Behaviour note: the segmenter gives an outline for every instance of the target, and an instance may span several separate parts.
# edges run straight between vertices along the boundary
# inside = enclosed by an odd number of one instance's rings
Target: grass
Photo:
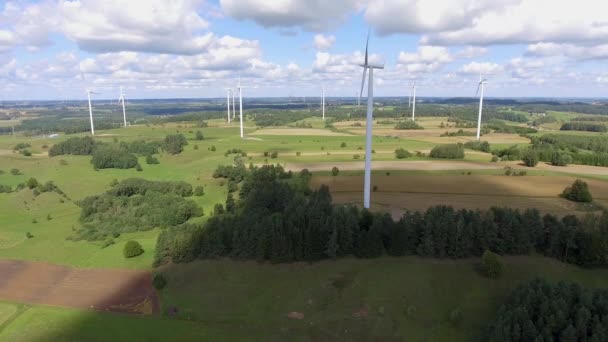
[[[312,339],[344,341],[359,340],[392,340],[400,337],[415,341],[467,341],[479,338],[501,301],[516,285],[536,277],[544,277],[554,280],[568,279],[590,287],[608,287],[608,270],[585,270],[541,257],[506,257],[505,274],[498,280],[483,278],[476,270],[477,260],[442,260],[413,257],[393,258],[385,257],[371,260],[360,260],[349,258],[312,264],[299,263],[275,265],[223,260],[199,261],[183,265],[173,265],[164,270],[168,280],[168,287],[161,293],[164,308],[171,306],[179,308],[179,318],[188,318],[202,322],[217,321],[258,328],[260,335],[251,334],[253,340],[268,340],[268,336],[279,336],[281,341],[304,337]],[[463,316],[463,321],[455,325],[448,320],[449,312],[459,308]],[[287,313],[296,311],[304,314],[304,320],[286,319]]]

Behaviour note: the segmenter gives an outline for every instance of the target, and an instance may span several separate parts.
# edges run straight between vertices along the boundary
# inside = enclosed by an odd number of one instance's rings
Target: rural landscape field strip
[[[11,301],[30,304],[36,304],[136,314],[155,314],[159,312],[160,306],[156,292],[151,284],[151,276],[149,272],[142,271],[99,269],[80,269],[46,263],[0,259],[0,300]]]

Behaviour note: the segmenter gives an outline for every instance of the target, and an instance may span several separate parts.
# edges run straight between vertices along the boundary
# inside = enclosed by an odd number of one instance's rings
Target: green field
[[[202,340],[225,341],[267,340],[362,341],[465,341],[478,339],[504,297],[518,284],[538,276],[556,280],[571,280],[590,287],[608,287],[608,271],[582,269],[537,256],[525,257],[507,257],[505,274],[498,280],[485,279],[476,270],[477,260],[442,260],[411,257],[364,260],[349,258],[312,264],[297,263],[276,265],[224,260],[197,261],[189,264],[163,266],[170,285],[160,293],[163,311],[177,308],[176,318],[166,315],[146,317],[0,302],[0,341],[78,341],[133,340],[158,341]],[[333,163],[363,162],[365,141],[363,135],[334,136],[319,117],[300,120],[329,135],[309,135],[293,123],[279,129],[294,133],[290,135],[254,134],[241,141],[237,124],[228,125],[221,120],[209,120],[210,127],[198,128],[193,123],[167,123],[98,131],[95,138],[102,141],[161,140],[168,134],[183,133],[190,143],[180,155],[159,154],[160,165],[147,165],[143,156],[138,159],[144,171],[109,169],[95,171],[89,157],[67,155],[50,158],[45,154],[50,146],[73,135],[53,139],[46,137],[0,136],[0,185],[15,186],[34,176],[40,182],[53,181],[70,199],[64,199],[54,192],[35,196],[29,189],[0,195],[0,258],[39,261],[88,268],[150,269],[159,228],[148,231],[122,234],[113,245],[102,249],[102,242],[72,241],[65,239],[81,226],[79,200],[108,190],[112,181],[135,177],[151,180],[180,180],[205,189],[204,196],[190,198],[203,208],[205,215],[192,221],[203,222],[209,217],[215,204],[224,202],[228,192],[223,180],[211,178],[218,165],[232,165],[234,155],[224,156],[226,149],[239,148],[247,152],[246,164],[269,164],[320,163],[327,171],[315,171],[315,175],[328,176]],[[433,177],[454,177],[454,186],[466,193],[467,170],[476,175],[503,175],[503,163],[490,163],[491,154],[467,150],[464,165],[491,165],[493,169],[434,170],[430,169],[389,171],[393,176],[425,175],[431,184]],[[412,152],[429,150],[442,141],[437,134],[426,138],[420,132],[407,136],[375,136],[373,161],[397,161],[393,151],[403,147]],[[123,258],[122,249],[127,240],[138,240],[145,250],[143,255],[130,259]],[[569,172],[568,176],[607,181],[608,174],[589,173],[582,170]],[[12,151],[14,144],[28,142],[34,155],[28,158]],[[565,176],[558,169],[528,170],[533,177]],[[505,148],[514,144],[525,145],[517,135],[512,142],[492,144],[492,148]],[[448,318],[455,309],[461,312],[463,318],[456,323]],[[401,162],[436,162],[425,157],[413,157]],[[246,135],[257,131],[252,121],[246,121]],[[340,176],[359,176],[363,171],[340,171]],[[193,136],[200,129],[206,138],[197,142]],[[291,312],[305,315],[303,319],[287,318]],[[264,152],[278,152],[278,158],[265,157]],[[570,119],[575,114],[561,114],[560,119]],[[20,176],[9,173],[12,168],[21,170]],[[387,171],[376,170],[374,176],[386,175]],[[443,119],[426,120],[434,125]],[[378,125],[389,131],[393,125]],[[439,195],[436,204],[445,204]],[[562,132],[566,134],[586,134],[579,132]],[[348,133],[349,126],[339,131]]]

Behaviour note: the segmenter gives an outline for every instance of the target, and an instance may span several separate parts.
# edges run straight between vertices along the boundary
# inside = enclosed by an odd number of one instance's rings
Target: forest
[[[561,282],[554,284],[545,280],[537,279],[516,288],[499,309],[497,314],[487,330],[487,340],[492,342],[521,341],[561,341],[565,342],[584,341],[593,341],[598,342],[608,340],[608,319],[606,315],[608,311],[608,289],[584,289],[574,283]]]
[[[405,255],[446,258],[462,258],[481,255],[487,249],[503,255],[523,255],[535,252],[566,262],[588,267],[608,267],[608,213],[581,218],[571,215],[561,218],[551,215],[541,216],[537,210],[529,209],[523,212],[506,208],[494,208],[488,211],[472,210],[456,210],[448,206],[431,207],[425,212],[408,212],[396,222],[388,214],[372,213],[353,206],[333,205],[330,193],[325,185],[312,192],[306,187],[311,173],[305,170],[298,174],[289,175],[279,166],[266,166],[260,168],[249,167],[240,187],[239,200],[235,201],[230,193],[225,206],[218,204],[212,217],[202,226],[191,225],[166,229],[158,238],[155,265],[167,262],[184,262],[199,258],[227,257],[275,262],[312,261],[349,255],[365,258],[378,257],[385,254],[396,256]]]

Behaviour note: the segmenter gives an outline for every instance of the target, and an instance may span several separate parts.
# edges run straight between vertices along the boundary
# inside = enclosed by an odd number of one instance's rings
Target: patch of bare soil
[[[94,269],[80,269],[46,263],[15,260],[0,260],[0,299],[10,301],[32,304],[38,304],[134,314],[157,314],[160,309],[159,300],[156,292],[152,285],[150,272],[130,270]]]

